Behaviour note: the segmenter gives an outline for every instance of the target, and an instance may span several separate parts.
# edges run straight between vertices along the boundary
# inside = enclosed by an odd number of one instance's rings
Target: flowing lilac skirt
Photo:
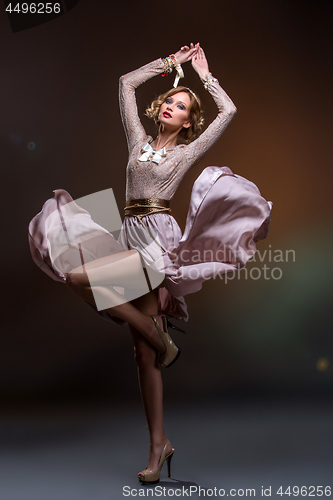
[[[118,239],[103,227],[92,220],[90,213],[77,205],[66,190],[55,190],[53,198],[46,201],[40,213],[33,218],[29,225],[29,241],[32,258],[41,269],[56,281],[65,282],[67,273],[83,264],[109,255],[116,254],[135,248],[139,251],[146,267],[163,273],[164,279],[158,290],[158,302],[159,314],[165,314],[167,317],[188,320],[187,306],[183,296],[200,290],[204,281],[244,267],[249,259],[256,253],[256,241],[266,238],[269,228],[272,202],[264,200],[255,184],[239,175],[234,174],[228,167],[211,166],[205,168],[193,185],[184,234],[173,217],[165,213],[154,213],[139,220],[136,216],[125,216]],[[128,323],[89,304],[104,319],[123,325]],[[157,236],[155,245],[147,245],[146,232]],[[120,295],[123,290],[119,287],[113,287]]]

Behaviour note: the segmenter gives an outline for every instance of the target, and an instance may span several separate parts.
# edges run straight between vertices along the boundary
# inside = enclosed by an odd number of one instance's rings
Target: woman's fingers
[[[181,47],[181,50],[185,50],[189,51],[187,50],[197,49],[200,45],[199,43],[193,44],[193,42],[191,42],[190,45],[190,47],[186,45]]]
[[[190,57],[192,57],[197,53],[197,49],[196,47],[192,47],[189,51],[189,53],[188,53]]]
[[[192,41],[189,46],[186,45],[181,47],[179,51],[176,53],[178,59],[180,63],[186,62],[190,60],[197,55],[198,47],[199,49],[199,44],[197,43],[194,45]],[[182,56],[182,57],[179,56],[183,55]]]

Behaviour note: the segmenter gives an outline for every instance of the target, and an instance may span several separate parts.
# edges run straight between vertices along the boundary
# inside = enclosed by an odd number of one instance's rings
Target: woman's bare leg
[[[97,259],[87,263],[72,270],[69,274],[75,276],[76,283],[85,286],[119,286],[131,289],[140,289],[147,286],[146,280],[142,265],[140,253],[136,250],[130,250]],[[164,275],[150,270],[151,276],[164,278]]]
[[[148,424],[150,440],[148,467],[154,471],[157,467],[161,453],[166,441],[163,419],[163,392],[162,379],[158,361],[158,352],[165,353],[165,346],[156,329],[150,316],[154,315],[162,328],[163,327],[161,319],[158,315],[157,299],[158,289],[132,301],[118,305],[105,310],[111,314],[127,321],[133,338],[136,362],[138,367],[138,374],[140,390]],[[91,304],[95,305],[94,296],[90,287],[85,287],[75,281],[76,273],[67,275],[67,285],[74,293]],[[94,292],[109,297],[113,295],[112,299],[115,303],[119,299],[116,292],[108,287],[94,287]],[[172,448],[169,443],[166,452],[170,452]]]
[[[166,349],[165,345],[157,331],[152,319],[149,315],[145,314],[135,307],[132,303],[128,302],[123,303],[123,300],[119,294],[111,288],[99,286],[94,288],[94,295],[91,288],[92,287],[86,287],[76,282],[76,274],[69,273],[67,276],[66,283],[69,289],[78,296],[84,300],[95,306],[95,297],[97,296],[100,301],[104,300],[110,303],[119,304],[106,310],[105,311],[126,321],[142,334],[161,354],[164,354]]]
[[[161,453],[167,439],[164,431],[163,410],[163,387],[161,373],[158,362],[157,351],[138,330],[131,325],[129,325],[134,344],[135,358],[138,369],[138,376],[141,395],[144,407],[148,425],[150,440],[148,466],[149,470],[155,470],[158,465]],[[155,316],[162,328],[162,323],[161,318],[158,314],[157,289],[133,301],[138,309],[145,314]],[[172,447],[169,443],[166,452],[167,454],[171,451]]]
[[[137,250],[129,250],[94,260],[72,270],[66,277],[66,283],[71,290],[77,295],[93,305],[105,311],[126,321],[136,329],[162,354],[166,351],[165,345],[157,331],[150,316],[141,312],[129,302],[124,302],[124,297],[119,294],[109,286],[121,286],[128,290],[141,290],[144,295],[147,293],[147,281],[143,270],[141,256]]]

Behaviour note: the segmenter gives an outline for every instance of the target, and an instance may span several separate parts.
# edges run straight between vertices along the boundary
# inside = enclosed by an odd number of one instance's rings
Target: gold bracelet
[[[208,77],[208,79],[202,79],[202,80],[204,84],[204,87],[207,91],[208,89],[208,87],[214,82],[215,82],[219,83],[217,79],[213,77],[211,74],[212,73],[208,73],[204,76],[209,75],[211,75],[211,76]]]
[[[163,77],[166,76],[172,72],[173,68],[173,62],[171,58],[172,57],[167,56],[167,57],[162,59],[165,67],[165,69],[161,76]]]

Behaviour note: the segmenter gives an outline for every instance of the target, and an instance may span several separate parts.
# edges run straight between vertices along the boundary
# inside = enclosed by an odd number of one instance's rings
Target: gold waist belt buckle
[[[134,199],[126,200],[125,215],[134,215],[140,217],[154,213],[158,213],[160,212],[167,213],[171,213],[170,205],[170,201],[168,200],[156,198],[147,198],[145,199]]]

